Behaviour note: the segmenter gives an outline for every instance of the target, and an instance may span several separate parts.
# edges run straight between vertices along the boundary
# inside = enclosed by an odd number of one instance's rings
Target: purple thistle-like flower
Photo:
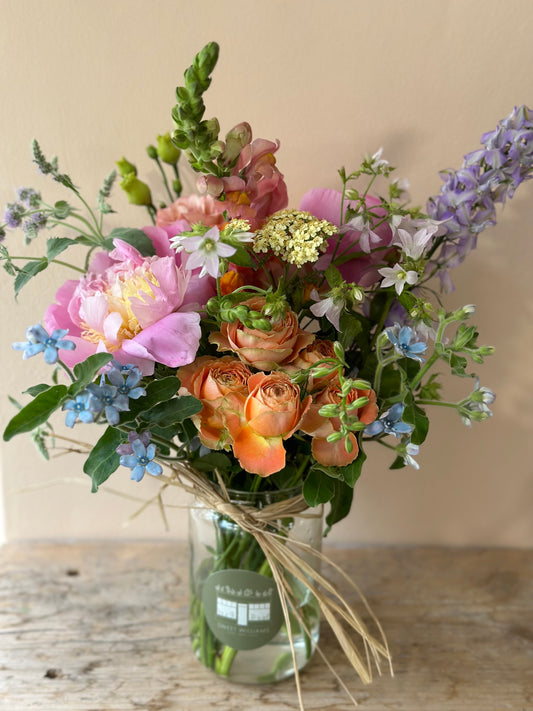
[[[27,209],[20,203],[15,202],[15,203],[7,203],[4,219],[8,227],[12,228],[16,228],[20,226],[23,217]]]
[[[488,227],[496,223],[496,203],[504,204],[507,197],[512,198],[519,184],[533,177],[533,112],[525,106],[520,106],[498,124],[496,130],[484,134],[481,139],[483,147],[465,156],[462,169],[440,173],[444,181],[440,194],[429,199],[426,212],[434,219],[443,221],[446,232],[436,243],[441,245],[438,253],[433,257],[432,264],[438,267],[442,285],[447,290],[453,287],[447,271],[460,264],[469,252],[476,247],[478,234]]]
[[[39,206],[41,198],[41,194],[32,188],[23,187],[18,190],[17,193],[19,200],[29,206],[34,208]]]

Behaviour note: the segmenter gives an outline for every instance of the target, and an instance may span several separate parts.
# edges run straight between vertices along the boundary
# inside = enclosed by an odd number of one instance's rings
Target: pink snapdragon
[[[174,256],[145,257],[132,246],[118,239],[114,241],[115,249],[108,255],[102,254],[92,262],[88,273],[78,281],[72,280],[65,282],[56,295],[57,302],[47,309],[44,321],[48,329],[69,328],[69,337],[76,345],[76,350],[66,354],[65,363],[71,367],[95,352],[111,352],[120,363],[132,363],[140,367],[144,375],[152,375],[156,361],[174,368],[194,361],[201,334],[198,307],[191,302],[190,282],[195,278],[182,267],[177,265]]]

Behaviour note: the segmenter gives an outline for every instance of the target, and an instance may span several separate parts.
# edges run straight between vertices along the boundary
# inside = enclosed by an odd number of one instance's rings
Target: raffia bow
[[[322,613],[351,665],[362,681],[366,684],[371,683],[373,662],[381,675],[381,662],[385,659],[393,675],[391,659],[385,635],[379,622],[358,587],[332,560],[306,543],[293,540],[288,541],[279,523],[280,519],[298,516],[309,516],[308,507],[302,495],[271,504],[260,509],[232,502],[222,480],[217,474],[219,487],[215,486],[193,468],[185,463],[171,463],[172,476],[162,476],[166,484],[180,487],[196,498],[203,505],[231,518],[236,524],[255,538],[269,563],[278,590],[289,639],[295,671],[295,679],[300,710],[305,711],[289,616],[289,610],[296,617],[304,630],[309,632],[300,613],[287,578],[289,574],[306,586],[315,597]],[[379,632],[379,639],[372,635],[361,618],[320,571],[320,562],[338,571],[356,592]],[[316,644],[316,650],[355,706],[357,702],[320,647]],[[362,655],[352,638],[353,633],[359,636],[364,648]],[[310,559],[317,563],[313,566]]]

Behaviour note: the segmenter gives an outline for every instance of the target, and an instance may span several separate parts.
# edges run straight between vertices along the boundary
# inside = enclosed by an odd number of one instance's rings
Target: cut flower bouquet
[[[391,467],[418,466],[415,458],[429,431],[428,408],[442,406],[455,409],[466,424],[487,419],[495,396],[470,370],[494,350],[479,343],[471,304],[450,312],[443,307],[435,286],[451,289],[450,270],[464,260],[482,230],[495,223],[495,208],[531,175],[533,163],[533,123],[531,110],[521,106],[482,139],[482,148],[466,156],[460,170],[444,172],[441,194],[429,198],[425,212],[409,205],[406,188],[380,151],[366,157],[355,171],[340,170],[339,190],[316,188],[303,195],[298,209],[289,208],[286,184],[276,161],[279,142],[254,137],[248,123],[237,124],[221,141],[218,120],[205,118],[203,96],[218,58],[218,46],[211,42],[196,56],[177,92],[172,116],[176,129],[146,149],[162,174],[163,201],[156,198],[128,159],[117,161],[121,184],[130,202],[148,210],[150,226],[104,229],[115,172],[106,177],[93,210],[71,178],[33,142],[36,167],[71,192],[77,202],[47,203],[38,191],[25,187],[7,207],[1,232],[0,258],[18,294],[31,279],[54,263],[72,267],[74,277],[60,286],[42,321],[13,346],[26,359],[41,353],[53,368],[52,382],[33,385],[25,391],[31,399],[8,422],[4,440],[28,431],[45,458],[56,442],[72,440],[54,431],[49,417],[63,410],[67,428],[96,423],[106,427],[82,466],[96,490],[125,467],[137,483],[146,475],[160,478],[162,489],[176,485],[196,495],[200,503],[190,508],[192,518],[199,513],[191,549],[191,632],[194,650],[204,664],[230,679],[265,682],[296,673],[317,647],[319,613],[324,616],[362,680],[371,680],[370,660],[390,659],[384,636],[374,636],[319,569],[328,560],[297,533],[302,522],[321,521],[321,507],[327,503],[327,530],[349,513],[355,484],[374,445],[391,450]],[[21,227],[27,244],[47,230],[66,229],[68,236],[49,236],[43,257],[15,257],[6,231]],[[459,402],[449,402],[442,396],[436,365],[472,382]],[[268,660],[264,669],[243,680],[235,673],[240,649]],[[184,158],[198,175],[198,194],[183,196],[180,171]],[[87,250],[83,264],[66,262],[66,253],[80,245]],[[361,635],[366,652],[360,653],[349,632]],[[268,644],[278,645],[270,658],[264,650]]]

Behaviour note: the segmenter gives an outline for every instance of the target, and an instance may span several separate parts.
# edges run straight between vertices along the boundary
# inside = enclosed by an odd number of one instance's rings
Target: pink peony
[[[337,252],[337,256],[347,250],[358,254],[338,267],[344,279],[348,282],[354,282],[366,288],[381,280],[378,268],[388,263],[386,257],[389,250],[379,249],[367,254],[360,254],[363,250],[361,239],[362,232],[355,230],[349,230],[343,235]],[[299,209],[310,213],[320,219],[325,219],[335,225],[340,225],[342,195],[337,190],[317,188],[309,191],[302,198]],[[375,230],[376,239],[371,241],[371,249],[390,246],[393,238],[392,232],[388,223],[384,223]],[[328,248],[325,254],[320,257],[316,264],[317,269],[326,269],[330,262],[338,237],[328,239]],[[368,207],[379,205],[379,199],[367,195],[366,202]],[[346,203],[345,206],[351,205],[355,208],[355,204]],[[379,215],[379,208],[374,211]]]
[[[66,281],[56,294],[56,302],[47,309],[44,320],[46,329],[69,328],[69,337],[76,345],[76,350],[64,354],[64,362],[71,367],[95,352],[111,352],[122,364],[131,363],[138,365],[145,375],[153,374],[155,361],[174,368],[194,361],[201,334],[200,315],[193,308],[189,283],[193,277],[176,263],[174,256],[143,257],[134,247],[118,239],[114,241],[115,249],[107,255],[102,253],[92,261],[89,272],[78,281]]]

